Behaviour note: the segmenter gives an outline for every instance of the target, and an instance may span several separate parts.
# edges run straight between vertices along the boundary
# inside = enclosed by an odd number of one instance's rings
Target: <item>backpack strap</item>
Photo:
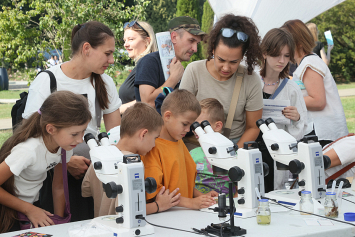
[[[44,72],[48,73],[50,78],[50,89],[51,93],[55,92],[57,89],[56,79],[54,75],[51,71],[47,70],[43,71],[42,71],[37,74],[36,77],[41,73]]]
[[[289,79],[287,78],[285,78],[280,85],[275,91],[274,94],[268,99],[275,99],[279,93],[280,93],[287,83]]]

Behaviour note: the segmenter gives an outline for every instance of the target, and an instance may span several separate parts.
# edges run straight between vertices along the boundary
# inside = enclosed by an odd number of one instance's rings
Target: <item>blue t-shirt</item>
[[[157,89],[165,83],[165,79],[160,59],[159,53],[158,51],[149,54],[140,59],[139,64],[136,68],[137,68],[136,72],[134,85],[135,87],[135,96],[137,101],[141,101],[139,90],[139,85],[148,85],[152,86]]]

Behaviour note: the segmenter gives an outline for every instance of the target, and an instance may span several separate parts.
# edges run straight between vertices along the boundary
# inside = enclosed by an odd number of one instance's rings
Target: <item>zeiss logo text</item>
[[[315,152],[316,156],[319,156],[319,152]]]
[[[139,179],[139,173],[135,173],[134,177],[137,179],[138,177]]]
[[[256,158],[256,163],[259,163],[259,158]]]

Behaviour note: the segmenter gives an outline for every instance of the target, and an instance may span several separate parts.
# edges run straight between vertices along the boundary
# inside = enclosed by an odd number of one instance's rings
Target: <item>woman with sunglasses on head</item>
[[[199,101],[208,98],[217,98],[223,105],[225,114],[228,115],[228,113],[232,98],[237,76],[238,67],[243,67],[244,75],[240,89],[238,101],[235,112],[233,117],[233,121],[229,138],[241,148],[244,142],[254,141],[257,137],[259,133],[259,129],[256,125],[256,121],[261,118],[263,105],[261,85],[259,76],[253,70],[254,66],[258,64],[262,59],[262,54],[260,48],[260,38],[258,34],[258,29],[250,18],[228,14],[223,17],[216,23],[209,36],[208,43],[208,56],[207,60],[196,61],[189,64],[186,69],[182,78],[180,89],[185,89],[193,93]],[[239,64],[246,57],[245,67]]]
[[[307,111],[301,90],[297,84],[293,81],[288,79],[289,66],[291,62],[294,62],[294,54],[295,44],[291,35],[287,30],[276,28],[270,30],[264,37],[261,44],[261,48],[264,59],[260,70],[261,82],[263,89],[263,99],[266,101],[274,99],[275,100],[286,100],[290,101],[290,106],[285,107],[282,111],[282,114],[288,119],[287,124],[283,123],[278,123],[275,118],[275,122],[278,128],[283,129],[298,140],[303,138],[307,125]],[[265,192],[269,192],[275,189],[283,189],[285,182],[287,182],[291,173],[287,170],[276,170],[274,166],[274,161],[269,152],[262,138],[262,133],[261,131],[256,141],[257,141],[259,149],[262,153],[262,160],[267,163],[269,167],[269,174],[264,177]]]
[[[308,110],[308,125],[306,133],[314,134],[318,136],[318,140],[323,147],[329,143],[339,138],[348,134],[348,130],[344,112],[342,105],[335,82],[328,67],[319,56],[311,52],[315,45],[314,39],[311,33],[305,24],[299,20],[289,20],[281,27],[292,34],[296,46],[295,51],[295,59],[298,65],[298,66],[293,75],[293,79],[301,88],[306,106]]]
[[[115,41],[113,32],[105,25],[99,22],[93,21],[76,25],[72,30],[71,44],[72,56],[71,60],[60,65],[53,66],[49,70],[55,77],[57,91],[66,90],[70,91],[76,94],[82,94],[88,99],[92,118],[88,125],[86,132],[96,135],[100,131],[102,113],[106,131],[121,124],[121,120],[120,111],[121,101],[118,95],[117,90],[112,78],[104,73],[110,64],[114,63],[113,53],[115,50]],[[94,213],[92,199],[84,198],[81,195],[81,187],[82,179],[86,172],[91,162],[89,158],[89,148],[85,143],[81,143],[73,149],[73,155],[68,163],[68,182],[72,217],[72,221],[77,221],[92,218]],[[25,110],[22,118],[27,119],[40,108],[46,98],[51,94],[50,85],[50,75],[45,72],[41,72],[31,84]],[[41,191],[44,197],[40,199],[46,210],[51,210],[51,207],[47,207],[48,201],[51,197],[46,195],[51,189],[50,174],[44,185],[45,189]]]
[[[124,36],[123,38],[124,42],[124,46],[128,53],[128,56],[135,61],[136,67],[133,69],[119,89],[119,96],[123,103],[119,110],[123,113],[128,107],[133,105],[136,101],[135,94],[135,89],[134,85],[136,70],[140,59],[146,55],[150,53],[154,52],[158,50],[153,29],[149,23],[141,21],[132,21],[124,24]]]

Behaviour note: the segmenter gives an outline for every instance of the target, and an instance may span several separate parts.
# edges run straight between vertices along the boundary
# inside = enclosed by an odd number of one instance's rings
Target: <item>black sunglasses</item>
[[[235,34],[237,35],[237,39],[242,42],[246,42],[248,40],[249,36],[243,32],[234,30],[229,28],[222,28],[221,31],[223,37],[229,38],[233,36]]]
[[[134,21],[126,22],[123,27],[124,30],[127,26],[131,28],[132,27],[136,24],[136,25],[144,31],[147,35],[149,38],[149,35],[147,31],[135,20]]]

